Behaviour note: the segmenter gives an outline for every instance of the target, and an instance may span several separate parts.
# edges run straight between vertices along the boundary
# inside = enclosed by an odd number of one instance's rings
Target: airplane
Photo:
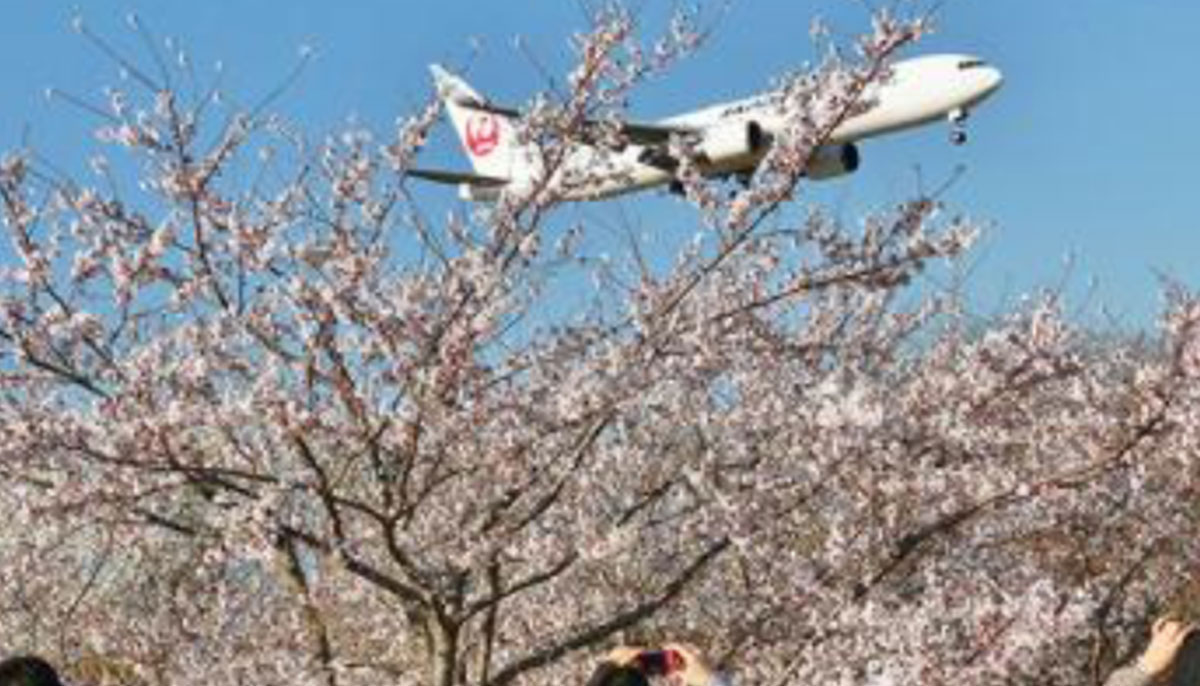
[[[777,91],[729,103],[719,104],[651,123],[620,122],[617,127],[629,144],[620,149],[599,146],[585,139],[572,143],[550,179],[565,200],[598,200],[666,184],[675,193],[683,190],[675,175],[680,162],[668,151],[671,136],[683,136],[695,142],[701,173],[708,177],[734,176],[747,183],[774,141],[783,131],[789,117],[782,107],[782,94]],[[852,174],[860,165],[859,143],[864,140],[946,119],[951,123],[951,142],[960,145],[966,141],[965,122],[971,110],[993,94],[1004,82],[1000,71],[976,56],[939,53],[894,63],[889,80],[870,87],[863,97],[875,100],[874,106],[843,121],[813,154],[804,175],[814,181]],[[462,200],[494,203],[506,189],[528,189],[543,181],[543,163],[536,149],[517,140],[518,110],[492,104],[458,76],[435,64],[430,67],[438,91],[475,173],[412,168],[408,176],[458,187]]]

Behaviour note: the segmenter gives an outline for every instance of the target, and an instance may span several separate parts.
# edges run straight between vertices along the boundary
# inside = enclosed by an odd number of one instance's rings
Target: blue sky
[[[1200,287],[1200,128],[1200,89],[1195,88],[1200,3],[1186,0],[1078,3],[1035,0],[945,0],[935,33],[912,53],[948,51],[978,53],[1005,70],[1005,88],[971,119],[971,144],[961,149],[948,146],[943,126],[865,144],[863,169],[849,179],[823,185],[812,194],[848,219],[907,196],[923,182],[932,187],[965,164],[967,172],[944,197],[951,206],[988,225],[968,279],[977,311],[988,313],[1034,289],[1066,283],[1072,308],[1091,317],[1104,308],[1126,326],[1150,325],[1161,308],[1160,273]],[[352,117],[381,133],[428,94],[427,64],[434,60],[462,66],[475,42],[482,50],[469,69],[471,82],[494,98],[519,103],[545,84],[527,54],[558,75],[571,65],[567,36],[584,25],[576,2],[508,3],[473,0],[320,2],[312,0],[117,1],[6,0],[0,35],[0,149],[17,147],[25,131],[48,158],[65,163],[93,144],[78,112],[42,97],[48,85],[89,97],[114,81],[113,70],[69,26],[78,5],[90,27],[134,49],[138,39],[124,25],[125,14],[136,11],[157,35],[181,38],[200,67],[223,61],[228,89],[248,100],[277,84],[294,64],[301,45],[315,46],[318,58],[276,108],[314,131],[334,131]],[[641,118],[663,117],[708,101],[747,95],[812,55],[808,29],[813,16],[824,15],[842,36],[867,28],[865,3],[845,0],[774,3],[732,0],[706,50],[636,94],[632,111]],[[603,224],[632,215],[645,230],[682,231],[695,221],[694,212],[676,200],[652,193],[644,197],[562,210]],[[445,135],[427,154],[430,165],[466,165]],[[667,0],[643,0],[650,15],[661,15],[671,6]],[[451,204],[450,194],[431,188],[430,203]],[[522,36],[524,53],[513,45]]]

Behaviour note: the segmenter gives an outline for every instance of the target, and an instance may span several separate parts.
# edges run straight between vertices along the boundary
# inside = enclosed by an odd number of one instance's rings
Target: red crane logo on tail
[[[466,145],[473,155],[479,157],[484,157],[488,155],[498,147],[500,140],[500,125],[496,117],[489,114],[473,116],[467,120],[465,128]]]

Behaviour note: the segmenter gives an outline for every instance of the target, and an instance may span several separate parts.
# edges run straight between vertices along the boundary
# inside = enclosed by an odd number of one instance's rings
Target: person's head
[[[596,668],[587,682],[587,686],[649,686],[649,681],[645,675],[634,666],[630,665],[615,664],[606,660]],[[5,686],[1,682],[0,686]]]
[[[0,686],[62,686],[57,674],[51,665],[44,660],[35,656],[17,656],[0,661]]]
[[[1176,655],[1169,684],[1173,686],[1200,686],[1200,631],[1193,631],[1184,641]]]

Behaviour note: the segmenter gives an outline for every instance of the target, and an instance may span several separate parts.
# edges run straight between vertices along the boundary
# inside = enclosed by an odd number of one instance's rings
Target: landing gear
[[[965,124],[969,116],[969,112],[961,108],[955,108],[948,113],[947,118],[951,125],[950,140],[952,144],[957,146],[965,144],[968,139]]]

